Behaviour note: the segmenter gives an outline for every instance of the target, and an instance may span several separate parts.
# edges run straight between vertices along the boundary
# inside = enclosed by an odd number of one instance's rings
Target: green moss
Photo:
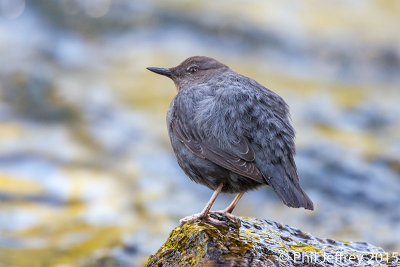
[[[197,220],[185,224],[174,229],[166,243],[159,250],[156,255],[152,256],[147,264],[151,266],[168,263],[169,264],[180,264],[184,263],[190,265],[196,265],[201,263],[205,258],[205,256],[213,251],[220,252],[221,259],[217,260],[222,261],[242,255],[253,249],[252,244],[239,238],[239,222],[232,222],[226,225],[214,225]]]

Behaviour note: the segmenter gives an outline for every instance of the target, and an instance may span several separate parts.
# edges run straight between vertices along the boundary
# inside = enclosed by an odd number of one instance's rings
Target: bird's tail
[[[282,165],[267,164],[263,166],[266,168],[266,173],[270,174],[270,177],[266,179],[268,183],[274,190],[283,203],[290,207],[297,208],[302,207],[309,210],[313,210],[314,208],[313,203],[306,193],[302,189],[300,186],[298,177],[295,166],[291,166],[288,168],[283,168]]]

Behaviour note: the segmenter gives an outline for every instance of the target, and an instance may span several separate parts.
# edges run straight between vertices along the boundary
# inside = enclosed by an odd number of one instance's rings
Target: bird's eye
[[[198,67],[196,66],[192,66],[188,68],[187,71],[191,73],[194,73],[198,71]]]

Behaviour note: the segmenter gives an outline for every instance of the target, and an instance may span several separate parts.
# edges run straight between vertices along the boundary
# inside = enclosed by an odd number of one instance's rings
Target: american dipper
[[[235,72],[227,66],[212,58],[201,56],[195,56],[187,59],[176,67],[168,68],[149,67],[148,70],[171,78],[174,82],[178,92],[172,101],[167,113],[167,125],[171,143],[179,165],[190,178],[197,183],[207,186],[215,191],[202,212],[180,219],[181,223],[197,218],[217,223],[221,223],[208,215],[212,205],[220,192],[237,194],[231,204],[224,210],[219,212],[234,218],[232,212],[238,202],[245,192],[266,185],[271,186],[283,203],[290,207],[313,210],[313,203],[300,186],[294,158],[295,150],[294,138],[296,133],[290,123],[288,105],[280,96],[251,79]]]

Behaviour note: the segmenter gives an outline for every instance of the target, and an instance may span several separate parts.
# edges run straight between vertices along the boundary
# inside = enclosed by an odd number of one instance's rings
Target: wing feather
[[[196,133],[196,129],[189,129],[181,122],[179,118],[175,118],[172,123],[172,128],[175,135],[192,153],[201,158],[209,160],[220,166],[236,173],[254,180],[261,183],[266,183],[266,182],[261,173],[254,163],[255,155],[254,151],[248,141],[245,137],[241,137],[236,141],[230,142],[222,148],[217,142],[213,142],[212,139],[202,138]]]

